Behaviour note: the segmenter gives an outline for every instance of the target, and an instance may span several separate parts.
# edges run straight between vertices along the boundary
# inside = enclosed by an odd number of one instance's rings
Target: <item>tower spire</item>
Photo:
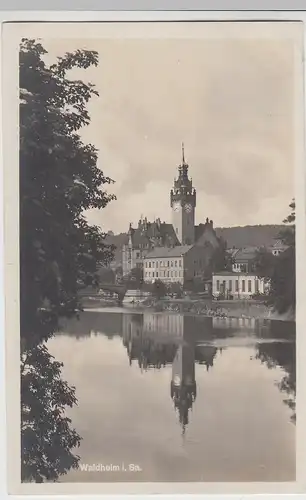
[[[182,142],[182,165],[185,165],[185,161],[184,146],[184,142]]]

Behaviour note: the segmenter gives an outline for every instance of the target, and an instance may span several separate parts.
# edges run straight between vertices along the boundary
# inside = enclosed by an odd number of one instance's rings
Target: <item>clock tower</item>
[[[189,179],[188,174],[188,165],[185,161],[184,148],[184,144],[182,144],[182,163],[178,168],[179,174],[178,178],[174,180],[174,186],[170,193],[170,202],[172,210],[172,223],[178,239],[181,245],[193,245],[195,238],[195,218],[196,196],[196,192],[192,185],[192,179]]]

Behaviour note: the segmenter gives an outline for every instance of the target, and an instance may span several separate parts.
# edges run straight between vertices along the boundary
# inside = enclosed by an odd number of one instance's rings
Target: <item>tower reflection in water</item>
[[[172,375],[170,385],[170,393],[184,434],[189,421],[189,413],[196,399],[197,389],[195,375],[195,363],[205,365],[208,371],[213,366],[215,357],[217,353],[217,348],[211,345],[205,345],[204,341],[212,340],[212,318],[201,319],[180,315],[144,313],[125,315],[123,321],[123,343],[127,350],[130,366],[135,360],[142,372],[151,369],[160,369],[172,363]],[[202,341],[202,345],[197,344]]]

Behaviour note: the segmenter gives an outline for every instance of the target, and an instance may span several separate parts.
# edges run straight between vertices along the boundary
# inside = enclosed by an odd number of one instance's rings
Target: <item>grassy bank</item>
[[[288,314],[281,316],[275,313],[263,303],[253,300],[216,301],[208,298],[199,300],[177,299],[158,299],[151,297],[141,303],[135,303],[135,309],[152,309],[157,312],[173,312],[185,314],[199,315],[217,317],[231,317],[235,318],[240,317],[262,319],[273,319],[289,321],[295,321],[294,316]],[[100,297],[96,296],[94,297],[87,297],[82,300],[83,307],[87,308],[106,307],[117,306],[119,302],[115,299],[103,299]],[[129,309],[134,308],[130,306]]]
[[[158,300],[151,298],[139,306],[154,308],[157,312],[165,311],[189,314],[201,315],[217,317],[234,317],[257,318],[271,318],[271,310],[263,304],[255,301],[213,301],[210,299],[188,301],[183,299],[176,299],[168,300],[162,299]]]

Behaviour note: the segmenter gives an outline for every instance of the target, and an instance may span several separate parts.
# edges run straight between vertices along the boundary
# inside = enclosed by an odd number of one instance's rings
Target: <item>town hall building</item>
[[[195,225],[196,192],[191,179],[188,175],[189,166],[185,160],[184,144],[182,147],[182,161],[178,168],[178,176],[174,180],[173,186],[170,192],[170,203],[172,223],[161,222],[159,218],[150,223],[146,218],[139,220],[137,228],[133,228],[131,223],[128,232],[128,242],[123,246],[122,259],[123,274],[127,275],[135,268],[142,268],[144,272],[144,281],[151,282],[158,278],[165,281],[173,281],[184,282],[186,277],[190,278],[200,275],[208,263],[215,250],[219,247],[221,243],[213,227],[213,222],[207,218],[205,223]]]

